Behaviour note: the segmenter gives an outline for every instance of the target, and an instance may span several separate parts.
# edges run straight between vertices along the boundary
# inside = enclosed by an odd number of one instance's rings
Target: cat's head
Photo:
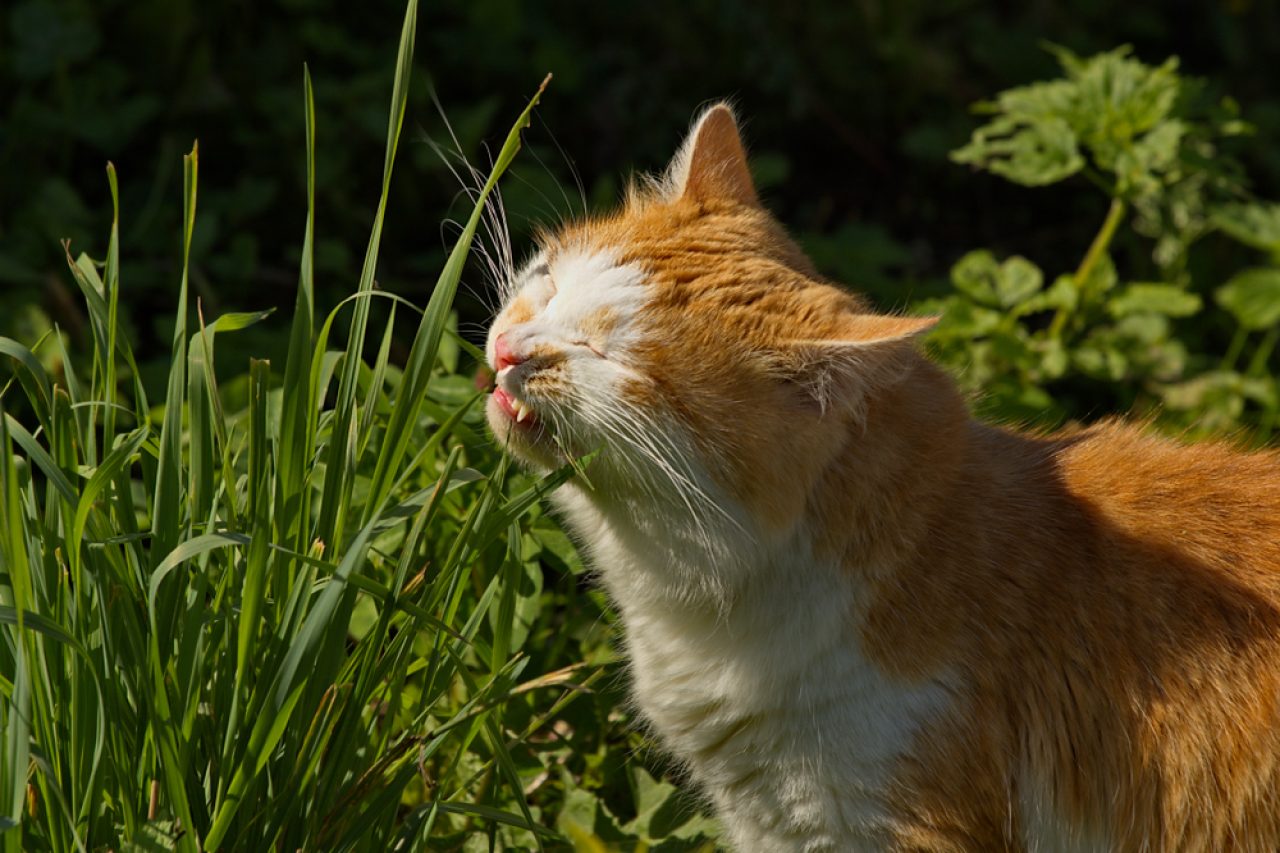
[[[899,381],[916,358],[911,343],[933,320],[872,314],[860,299],[822,281],[806,257],[758,200],[732,110],[722,103],[704,111],[664,175],[633,189],[615,214],[571,224],[543,239],[541,249],[514,279],[489,334],[486,357],[498,376],[487,414],[495,436],[521,459],[546,467],[563,464],[565,457],[602,449],[590,473],[594,486],[608,497],[633,500],[648,494],[689,508],[705,498],[777,527],[795,522],[813,480],[845,443],[875,390]]]

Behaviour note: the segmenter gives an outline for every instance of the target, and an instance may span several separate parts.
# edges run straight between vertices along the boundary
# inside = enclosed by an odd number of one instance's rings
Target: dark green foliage
[[[1251,131],[1229,100],[1206,102],[1203,83],[1180,75],[1176,58],[1152,67],[1132,58],[1125,47],[1084,60],[1061,48],[1053,48],[1065,76],[1013,89],[975,107],[990,118],[951,158],[1034,188],[1081,175],[1110,198],[1110,208],[1077,267],[1048,283],[1038,266],[1018,255],[1000,262],[986,249],[968,253],[950,271],[955,294],[927,305],[945,316],[933,339],[939,356],[955,366],[966,387],[981,392],[980,408],[995,417],[1048,424],[1089,418],[1108,411],[1150,410],[1159,418],[1202,435],[1249,427],[1256,442],[1269,440],[1280,403],[1280,389],[1271,366],[1280,315],[1280,265],[1221,271],[1225,283],[1194,274],[1191,253],[1216,233],[1268,254],[1259,263],[1276,262],[1280,225],[1277,205],[1253,200],[1241,165],[1221,148],[1226,138]],[[1133,270],[1117,268],[1112,255],[1121,228],[1128,225],[1150,254],[1147,259],[1126,258],[1144,279],[1132,280]],[[1233,332],[1224,357],[1215,339],[1186,333],[1192,323]],[[1224,313],[1206,321],[1205,303],[1216,304]]]
[[[1101,215],[1083,182],[1041,193],[966,174],[945,159],[970,133],[969,103],[1001,90],[1054,76],[1055,59],[1038,45],[1046,39],[1084,56],[1128,42],[1147,63],[1180,55],[1184,71],[1209,78],[1207,103],[1229,91],[1265,140],[1280,138],[1280,105],[1270,68],[1280,49],[1280,5],[1258,0],[1171,0],[1124,9],[1102,0],[996,3],[985,0],[877,0],[856,4],[737,4],[714,0],[582,3],[450,0],[424,9],[397,181],[390,200],[378,284],[423,305],[448,244],[439,227],[442,210],[460,211],[458,183],[423,138],[449,142],[425,84],[433,82],[467,156],[481,164],[532,82],[553,71],[555,95],[538,110],[525,157],[504,189],[518,254],[532,222],[552,222],[581,206],[569,165],[574,165],[593,207],[613,203],[628,171],[661,168],[700,102],[717,97],[737,97],[765,199],[804,243],[820,250],[823,271],[893,308],[944,290],[950,264],[974,246],[1026,255],[1048,270],[1073,265]],[[316,91],[317,119],[342,142],[317,150],[316,289],[320,304],[331,304],[356,288],[362,257],[359,246],[338,237],[366,231],[373,215],[386,120],[381,104],[393,71],[384,58],[402,17],[398,0],[198,3],[188,0],[11,0],[0,11],[0,331],[30,344],[55,320],[78,347],[87,341],[87,318],[62,280],[61,238],[99,255],[111,205],[99,171],[107,159],[116,163],[121,180],[122,314],[153,396],[164,388],[180,210],[180,156],[197,137],[205,156],[205,189],[193,244],[191,293],[210,313],[292,307],[302,235],[285,212],[305,205],[306,179],[292,164],[305,128],[296,108],[297,70],[305,60],[327,71]],[[1263,198],[1280,198],[1280,146],[1234,142]],[[229,363],[284,354],[279,318],[227,340]],[[459,303],[464,330],[487,320],[488,284],[475,266],[465,276]],[[1237,260],[1217,250],[1192,260],[1223,283]]]

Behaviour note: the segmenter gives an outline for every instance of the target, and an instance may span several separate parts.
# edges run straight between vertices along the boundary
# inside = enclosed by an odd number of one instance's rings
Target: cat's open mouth
[[[537,419],[531,407],[525,402],[517,398],[499,385],[493,390],[493,397],[502,411],[521,428],[532,429],[537,425]]]

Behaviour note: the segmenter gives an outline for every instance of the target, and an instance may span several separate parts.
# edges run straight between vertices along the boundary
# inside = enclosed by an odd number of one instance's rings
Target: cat
[[[759,201],[732,109],[720,103],[703,112],[665,173],[633,188],[618,213],[564,225],[511,282],[486,344],[497,381],[486,412],[496,439],[535,470],[599,449],[585,474],[556,491],[554,500],[620,611],[638,707],[657,736],[712,802],[733,848],[746,851],[1259,851],[1280,849],[1280,455],[1207,443],[1187,447],[1117,421],[1050,436],[1023,434],[973,421],[953,380],[921,352],[918,340],[937,320],[874,313],[862,299],[827,282]]]

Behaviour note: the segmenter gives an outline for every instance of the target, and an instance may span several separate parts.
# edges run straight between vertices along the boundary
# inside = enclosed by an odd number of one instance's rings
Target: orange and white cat
[[[860,299],[825,282],[756,197],[732,112],[721,104],[705,111],[664,177],[634,191],[618,213],[564,227],[514,279],[487,345],[498,382],[487,411],[496,438],[536,469],[600,448],[585,483],[572,481],[554,496],[623,616],[638,708],[713,802],[732,842],[740,850],[1123,851],[1272,851],[1280,849],[1280,457],[1209,444],[1183,446],[1116,422],[1050,437],[1019,434],[972,421],[952,380],[917,351],[914,341],[934,320],[873,314]]]

